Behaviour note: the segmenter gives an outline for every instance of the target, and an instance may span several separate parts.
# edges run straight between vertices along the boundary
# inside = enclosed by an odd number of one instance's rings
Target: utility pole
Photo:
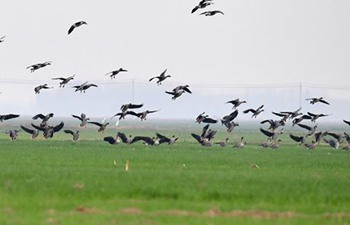
[[[134,102],[134,96],[135,92],[134,94],[135,88],[135,83],[133,78],[132,81],[132,102]]]
[[[299,107],[301,107],[302,97],[302,84],[300,81],[299,86]]]

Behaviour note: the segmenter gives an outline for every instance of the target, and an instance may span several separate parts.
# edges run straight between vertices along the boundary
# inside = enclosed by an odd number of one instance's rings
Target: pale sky
[[[193,14],[189,13],[199,0],[179,0],[175,1],[153,0],[144,1],[122,0],[103,0],[99,1],[67,0],[54,1],[46,0],[0,0],[0,37],[6,35],[4,42],[0,43],[0,114],[15,113],[30,115],[53,112],[63,116],[84,112],[98,116],[111,116],[118,112],[121,105],[130,102],[146,104],[143,109],[162,109],[151,118],[194,118],[203,111],[218,117],[230,113],[231,107],[224,102],[238,97],[248,102],[242,109],[255,108],[262,104],[266,106],[265,118],[272,117],[270,111],[295,110],[301,105],[304,112],[331,113],[334,119],[350,119],[350,92],[349,85],[350,63],[350,0],[213,0],[214,4]],[[174,101],[164,91],[187,83],[194,94],[185,94]],[[161,86],[148,82],[149,78],[159,75],[165,68],[172,77]],[[86,82],[96,83],[100,87],[89,89],[85,94],[75,93],[71,86]],[[310,106],[304,98],[324,96],[332,106]],[[74,74],[76,79],[63,88],[58,88],[58,82],[50,79],[54,77],[67,77]],[[52,65],[30,73],[26,66],[52,60]],[[129,71],[112,80],[104,74],[121,67]],[[89,24],[78,28],[70,35],[66,35],[71,24],[82,20]],[[46,83],[55,88],[51,90],[44,90],[38,95],[34,95],[34,87]],[[226,14],[207,17],[198,14],[207,10],[221,10]],[[299,86],[300,82],[302,86],[301,97]]]

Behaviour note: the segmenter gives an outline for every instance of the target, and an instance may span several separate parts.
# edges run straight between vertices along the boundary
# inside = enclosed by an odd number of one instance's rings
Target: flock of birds
[[[265,148],[278,148],[281,141],[278,136],[284,133],[284,127],[287,123],[287,121],[291,121],[293,126],[297,125],[305,130],[305,134],[299,136],[289,132],[289,137],[300,145],[308,149],[314,149],[323,141],[336,149],[345,141],[343,149],[350,150],[350,135],[345,132],[341,134],[327,131],[318,131],[316,121],[320,118],[329,115],[311,113],[303,114],[300,108],[294,111],[271,112],[279,119],[264,120],[259,123],[270,125],[266,129],[260,128],[261,133],[268,139],[259,145]],[[210,128],[210,124],[220,123],[227,128],[227,132],[230,133],[239,125],[235,120],[239,114],[238,107],[246,102],[238,98],[225,102],[232,105],[233,112],[218,119],[211,118],[203,112],[196,117],[195,122],[207,124],[202,129],[200,134],[191,133],[191,136],[202,146],[209,146],[218,145],[223,147],[229,145],[229,137],[222,141],[213,141],[217,131]],[[71,136],[74,142],[79,141],[79,130],[63,129],[65,125],[63,121],[56,125],[49,124],[49,120],[54,116],[54,112],[46,115],[40,113],[32,117],[31,127],[20,125],[20,129],[7,130],[6,132],[12,140],[16,140],[21,130],[31,135],[31,139],[36,139],[42,131],[44,139],[53,138],[54,134],[62,130],[67,134]],[[115,137],[111,136],[106,136],[102,139],[110,144],[117,144],[121,143],[130,144],[141,141],[147,145],[174,144],[179,138],[174,135],[171,137],[167,137],[157,132],[155,137],[139,136],[131,137],[122,132],[118,132]],[[142,108],[143,104],[126,103],[122,105],[119,112],[112,116],[111,119],[118,117],[118,121],[125,119],[127,115],[138,118],[142,121],[146,120],[148,114],[155,113],[160,110],[147,110],[136,112],[134,110]],[[102,134],[110,123],[105,121],[101,123],[96,121],[90,121],[86,114],[82,113],[79,115],[72,115],[72,117],[80,121],[80,128],[85,128],[90,124],[98,127],[98,132]],[[165,93],[171,95],[174,101],[185,93],[192,94],[188,84],[180,85],[169,91],[165,91]],[[98,87],[98,85],[87,81],[79,85],[72,85],[76,92],[85,93],[90,87]],[[250,114],[252,118],[257,118],[264,110],[264,105],[261,105],[256,108],[249,108],[242,111],[245,114]],[[192,14],[213,5],[213,0],[201,0],[191,11]],[[149,83],[155,80],[158,86],[167,79],[171,77],[165,69],[160,75],[149,78]],[[52,65],[51,60],[46,62],[38,63],[31,65],[26,68],[32,73],[40,69]],[[55,77],[51,80],[58,80],[60,88],[64,88],[70,81],[74,80],[75,75],[67,77]],[[118,74],[129,72],[123,68],[122,68],[104,74],[114,80]],[[69,35],[78,28],[88,24],[84,21],[79,21],[70,26],[68,33]],[[199,15],[210,16],[220,14],[225,15],[222,11],[218,10],[202,11]],[[330,105],[323,97],[306,99],[312,104],[320,103]],[[15,114],[0,115],[0,122],[17,118],[21,115]],[[45,84],[34,87],[35,94],[39,94],[42,90],[54,88]],[[233,147],[238,148],[243,148],[247,144],[243,136],[235,144],[234,142]],[[0,37],[0,43],[4,42],[6,36]],[[311,124],[300,123],[303,121],[310,121]],[[346,124],[350,125],[350,121],[343,120]],[[309,138],[313,138],[312,142],[308,142]],[[40,120],[40,123],[34,122]]]

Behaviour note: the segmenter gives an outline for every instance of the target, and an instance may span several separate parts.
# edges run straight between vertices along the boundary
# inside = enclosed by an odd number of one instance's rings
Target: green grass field
[[[0,224],[155,224],[350,224],[350,152],[332,149],[325,145],[311,151],[298,147],[285,136],[280,148],[276,150],[260,148],[258,144],[263,138],[260,134],[246,131],[248,146],[240,151],[231,147],[202,147],[191,138],[188,131],[164,131],[165,134],[175,133],[181,136],[180,141],[174,145],[146,146],[140,143],[129,145],[111,145],[102,141],[103,135],[97,135],[95,130],[82,131],[82,139],[76,143],[70,142],[70,136],[60,132],[52,140],[30,140],[27,134],[15,141],[10,141],[3,133],[0,138]],[[215,140],[223,139],[227,134],[222,131]],[[125,166],[128,159],[130,163],[129,170],[125,172]],[[137,132],[154,134],[154,131],[133,131]],[[232,134],[232,139],[238,140],[239,134]],[[116,132],[108,129],[106,136]],[[253,164],[259,167],[254,169]]]

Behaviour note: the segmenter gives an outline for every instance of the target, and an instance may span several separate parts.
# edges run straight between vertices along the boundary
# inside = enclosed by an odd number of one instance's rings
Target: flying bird
[[[89,122],[87,123],[93,124],[99,127],[98,132],[101,133],[102,132],[103,133],[107,126],[108,125],[109,125],[108,121],[107,123],[102,123],[104,124],[97,122]]]
[[[40,94],[40,91],[43,89],[51,89],[54,87],[50,87],[46,84],[41,85],[37,86],[34,88],[35,94]]]
[[[110,79],[114,79],[116,75],[117,75],[121,72],[128,72],[128,71],[122,68],[117,69],[119,70],[115,70],[110,72],[105,75],[107,76],[108,75],[112,78]]]
[[[166,69],[158,76],[156,76],[149,79],[149,83],[150,82],[154,79],[158,79],[157,84],[160,85],[161,85],[163,81],[169,77],[171,77],[171,75],[165,75],[167,71],[167,69]]]
[[[95,84],[88,84],[88,82],[86,82],[80,85],[73,86],[73,88],[76,88],[75,92],[80,91],[81,94],[82,92],[85,93],[85,91],[91,87],[99,87]]]
[[[34,124],[31,124],[32,126],[38,130],[43,131],[43,135],[45,139],[52,138],[54,134],[54,133],[58,132],[64,127],[64,123],[62,121],[61,123],[55,126],[51,126],[41,127]]]
[[[139,104],[127,103],[129,104],[123,104],[120,108],[121,111],[124,112],[128,110],[129,109],[134,109],[143,107],[143,103]]]
[[[227,103],[225,104],[230,103],[233,105],[233,109],[235,109],[239,106],[244,103],[246,103],[246,101],[240,101],[239,97],[238,99],[237,97],[236,99],[228,101],[229,102],[225,102]]]
[[[191,15],[192,14],[198,10],[199,9],[203,9],[208,6],[214,4],[212,1],[213,0],[201,0],[198,4],[198,5],[194,7],[191,11]]]
[[[15,114],[6,114],[4,115],[0,115],[0,122],[4,122],[2,121],[7,120],[19,117],[19,115]]]
[[[222,11],[218,10],[215,10],[211,11],[206,11],[200,14],[200,15],[209,16],[213,16],[217,14],[220,14],[224,15],[224,13]]]
[[[30,72],[34,72],[39,69],[45,67],[49,65],[51,65],[52,62],[50,61],[46,61],[48,62],[34,64],[27,67],[26,69],[30,69],[32,71]]]
[[[206,116],[204,111],[203,113],[199,114],[196,119],[196,123],[197,121],[200,125],[201,122],[206,123],[217,123],[217,120],[210,118],[209,117],[207,114]]]
[[[80,21],[75,23],[69,28],[68,33],[68,35],[72,33],[75,28],[80,27],[80,26],[85,24],[86,25],[88,24],[84,21]]]
[[[252,114],[251,118],[254,118],[252,117],[256,118],[257,116],[258,115],[265,110],[263,110],[264,105],[259,106],[257,109],[248,109],[242,112],[245,114],[251,112]]]
[[[311,98],[305,99],[311,102],[310,103],[310,104],[314,104],[319,102],[322,103],[329,105],[331,104],[329,103],[322,98],[324,97],[320,97],[318,98]]]
[[[159,142],[162,143],[168,143],[170,145],[174,144],[178,139],[179,138],[174,136],[176,135],[174,135],[170,138],[167,137],[159,133],[156,133],[156,136],[159,138]]]
[[[40,113],[41,114],[37,114],[31,118],[34,120],[36,120],[40,118],[42,120],[40,124],[40,127],[47,127],[47,124],[48,120],[54,116],[54,113],[50,113],[46,115],[44,115]]]
[[[135,113],[137,114],[135,115],[141,119],[141,121],[146,120],[147,115],[150,113],[154,113],[160,111],[158,110],[147,110],[139,113]]]
[[[80,116],[76,115],[73,115],[72,113],[72,117],[79,119],[81,121],[80,126],[81,127],[86,127],[88,119],[89,120],[91,119],[87,117],[86,114],[82,113],[81,114]]]
[[[31,134],[31,138],[34,139],[36,139],[38,136],[40,131],[37,129],[32,129],[25,127],[21,125],[20,127],[27,133]]]
[[[52,80],[61,80],[60,85],[59,87],[63,87],[61,88],[65,87],[65,86],[69,81],[73,80],[75,75],[73,75],[66,78],[62,77],[55,78],[52,78]]]
[[[192,94],[192,92],[188,89],[189,85],[185,85],[181,86],[178,86],[171,91],[165,91],[165,93],[172,95],[173,95],[172,99],[175,100],[176,100],[176,98],[180,97],[182,94],[186,92]]]
[[[72,136],[72,141],[75,142],[79,140],[79,135],[80,137],[79,132],[79,130],[74,131],[70,130],[66,129],[68,130],[64,130],[65,133],[73,135]]]

